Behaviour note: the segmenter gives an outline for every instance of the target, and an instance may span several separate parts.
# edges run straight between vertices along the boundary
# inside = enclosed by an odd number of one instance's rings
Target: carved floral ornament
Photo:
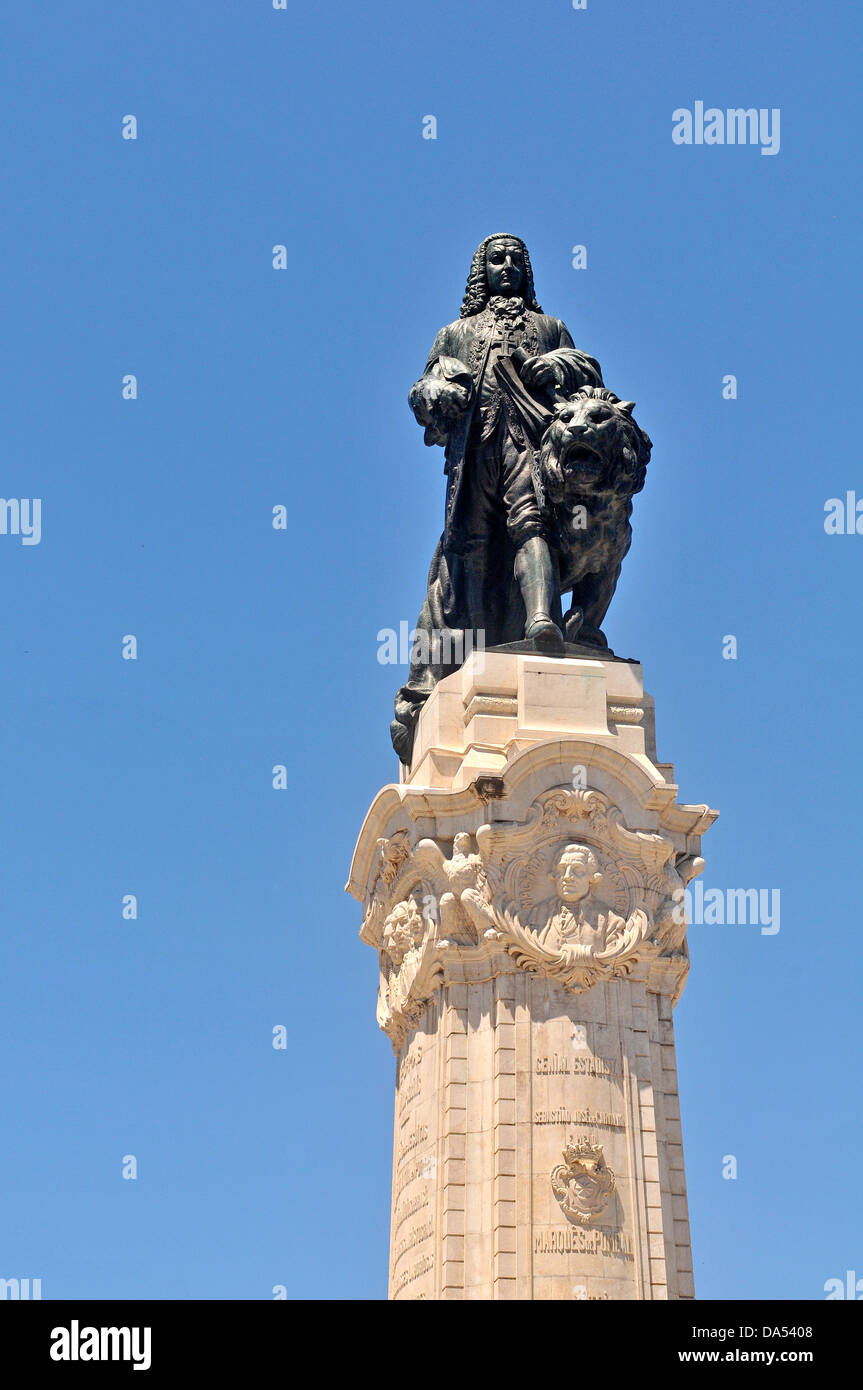
[[[378,841],[378,854],[361,935],[379,950],[381,973],[377,1018],[397,1048],[445,977],[448,957],[505,953],[523,970],[548,976],[575,993],[598,982],[624,976],[641,960],[662,957],[686,970],[685,924],[681,910],[682,888],[702,862],[677,853],[671,840],[661,834],[627,829],[618,808],[598,790],[555,788],[537,797],[524,821],[481,825],[475,835],[456,833],[448,854],[435,839],[422,838],[412,845],[407,830]]]

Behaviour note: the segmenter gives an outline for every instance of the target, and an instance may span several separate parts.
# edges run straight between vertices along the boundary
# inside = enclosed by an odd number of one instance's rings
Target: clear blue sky
[[[18,1],[2,17],[3,496],[43,499],[41,544],[1,535],[2,849],[0,1276],[42,1278],[44,1297],[270,1298],[277,1283],[293,1296],[385,1298],[394,1059],[375,1022],[376,957],[358,941],[359,906],[342,892],[356,835],[371,797],[396,771],[386,728],[402,670],[377,663],[377,630],[415,619],[444,506],[441,451],[426,449],[405,402],[438,327],[456,317],[473,246],[491,230],[512,230],[529,242],[540,300],[600,362],[610,387],[634,401],[655,448],[607,633],[616,651],[639,658],[656,701],[660,758],[676,761],[682,798],[722,810],[705,843],[705,886],[780,888],[781,932],[767,937],[754,926],[692,928],[693,972],[675,1019],[698,1296],[822,1298],[824,1280],[863,1268],[860,1181],[860,596],[863,536],[826,536],[824,501],[863,486],[860,452],[859,9],[848,0],[593,0],[579,13],[566,1],[313,6],[230,0],[68,4]],[[781,151],[672,144],[672,111],[695,103],[781,109]],[[289,505],[289,531],[271,529],[272,506]],[[289,246],[290,271],[272,270],[274,244]],[[138,661],[121,660],[121,638],[137,635]],[[572,245],[588,246],[588,269],[571,269]],[[135,893],[139,920],[123,921],[120,900]],[[138,1181],[122,1180],[123,1155],[138,1157]],[[724,1154],[737,1155],[739,1179],[721,1179]],[[289,790],[271,788],[276,763],[288,765]],[[124,115],[137,116],[138,141],[120,138]],[[138,400],[120,397],[126,373],[138,376]],[[738,637],[738,660],[722,660],[724,635]],[[727,373],[738,376],[738,400],[721,399]],[[437,141],[421,138],[426,114],[438,118]],[[287,1051],[271,1047],[276,1024],[288,1027]]]

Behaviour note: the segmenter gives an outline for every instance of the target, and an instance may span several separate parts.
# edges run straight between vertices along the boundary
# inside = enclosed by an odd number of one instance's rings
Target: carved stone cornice
[[[505,794],[495,805],[495,820],[523,820],[538,786],[560,786],[561,769],[582,765],[587,766],[590,785],[612,797],[629,824],[648,823],[671,836],[677,850],[688,848],[693,855],[700,851],[700,839],[719,814],[705,805],[690,806],[676,803],[677,789],[647,757],[618,750],[584,736],[570,735],[509,748],[503,775]],[[374,876],[378,873],[378,841],[404,831],[411,841],[425,825],[451,838],[459,829],[475,829],[488,818],[480,780],[457,790],[394,783],[383,787],[372,802],[356,844],[346,890],[363,903],[372,893]]]

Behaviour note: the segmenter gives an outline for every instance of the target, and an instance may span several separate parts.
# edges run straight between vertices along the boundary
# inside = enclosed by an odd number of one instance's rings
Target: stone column
[[[652,699],[644,694],[640,665],[616,660],[562,659],[495,651],[475,654],[435,689],[421,716],[411,770],[376,796],[360,833],[347,888],[364,904],[361,937],[380,954],[378,1021],[391,1040],[397,1059],[389,1293],[392,1299],[674,1299],[694,1297],[672,1015],[688,970],[683,894],[686,883],[701,870],[700,837],[716,817],[708,807],[677,804],[672,766],[656,761]]]

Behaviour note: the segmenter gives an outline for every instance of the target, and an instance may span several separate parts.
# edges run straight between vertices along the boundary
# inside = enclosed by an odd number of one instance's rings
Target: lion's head
[[[539,480],[549,503],[564,505],[586,500],[597,494],[614,494],[617,498],[628,500],[643,487],[652,446],[649,438],[632,417],[634,403],[622,401],[607,389],[587,386],[556,405],[553,418],[542,438],[539,459]]]

